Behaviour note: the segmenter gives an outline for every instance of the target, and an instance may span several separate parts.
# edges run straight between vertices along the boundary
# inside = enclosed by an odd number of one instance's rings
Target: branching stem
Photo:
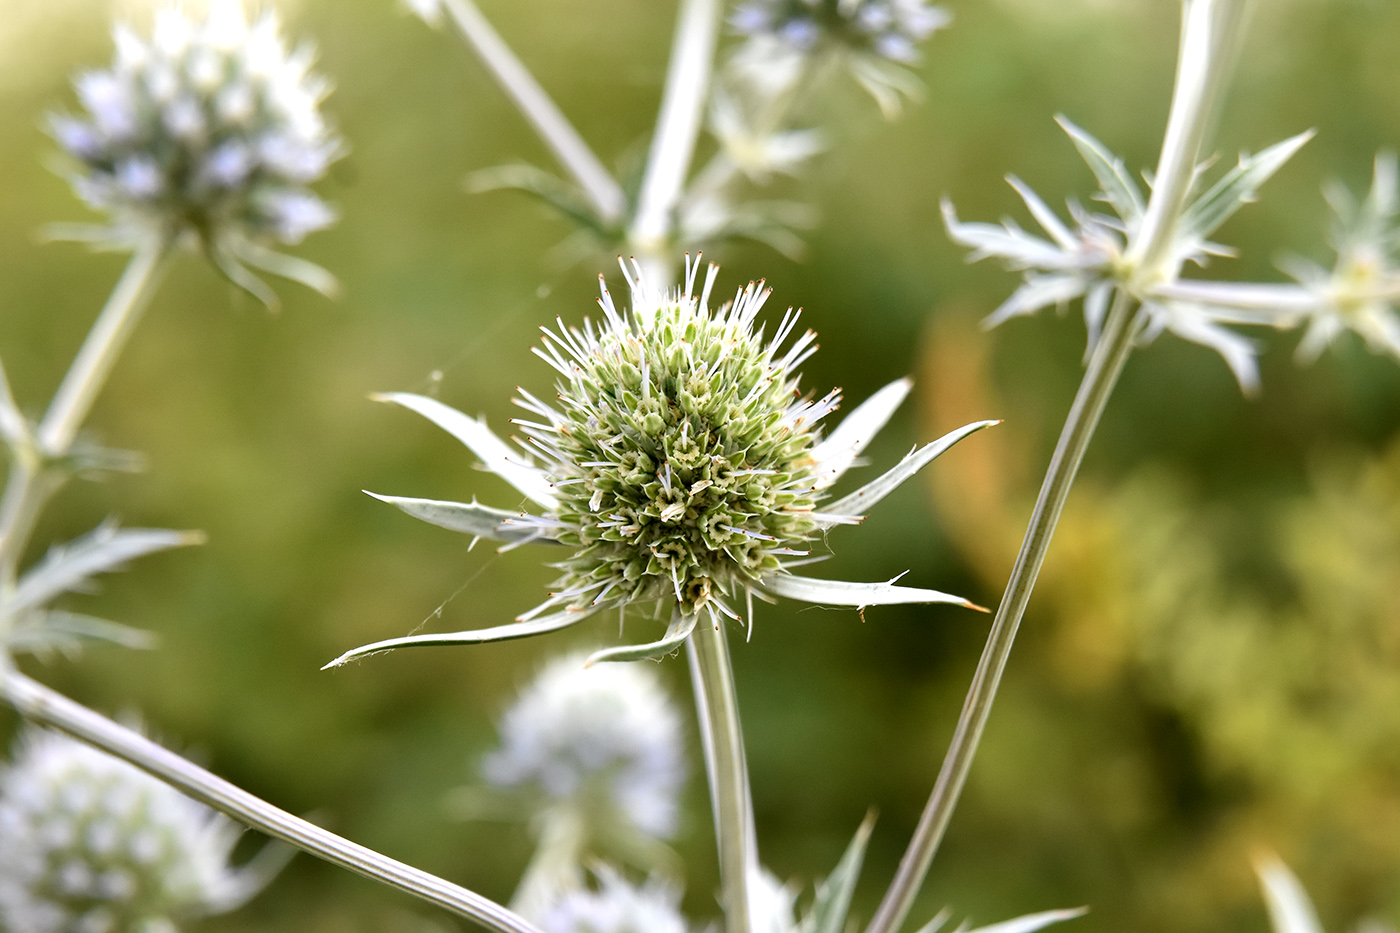
[[[610,223],[620,221],[626,209],[626,197],[621,187],[558,107],[491,25],[472,0],[444,0],[444,5],[464,36],[564,168],[572,175],[601,219]]]

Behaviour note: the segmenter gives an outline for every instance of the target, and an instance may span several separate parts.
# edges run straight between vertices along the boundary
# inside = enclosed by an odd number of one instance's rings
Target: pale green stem
[[[560,163],[574,178],[601,219],[610,223],[620,220],[626,209],[626,197],[621,187],[557,106],[471,0],[444,0],[444,5],[466,39]]]
[[[32,438],[26,430],[20,437],[10,437],[13,457],[5,492],[0,502],[0,586],[12,585],[31,530],[48,497],[61,485],[63,475],[45,469],[45,460],[66,456],[76,434],[158,284],[170,251],[169,239],[154,235],[137,248],[79,351]]]
[[[1161,268],[1169,260],[1177,225],[1191,193],[1205,135],[1209,129],[1231,67],[1244,15],[1244,0],[1185,0],[1176,74],[1166,134],[1153,181],[1153,190],[1139,230],[1127,251],[1126,260],[1150,283],[1162,277],[1175,277],[1176,268]]]
[[[894,879],[865,933],[894,933],[905,920],[953,813],[984,729],[1021,620],[1065,502],[1096,425],[1133,345],[1135,301],[1119,290],[1052,457],[1023,544],[997,612],[938,779]]]
[[[744,746],[726,634],[722,627],[702,620],[687,641],[693,686],[710,789],[721,875],[722,897],[727,933],[749,933],[751,926],[748,884],[758,862]]]
[[[721,6],[718,0],[682,0],[660,109],[639,194],[637,213],[628,232],[628,240],[652,286],[660,288],[673,285],[675,256],[670,255],[676,212],[703,120],[719,30]]]
[[[141,735],[39,684],[13,668],[0,655],[0,694],[24,716],[38,725],[55,728],[134,765],[177,788],[189,796],[265,834],[339,866],[419,898],[498,933],[542,933],[536,926],[504,907],[480,895],[343,838],[276,807],[222,779]]]
[[[537,849],[521,879],[509,904],[510,909],[526,918],[540,917],[561,891],[581,882],[580,869],[586,838],[585,820],[575,807],[566,804],[553,807],[542,815]]]

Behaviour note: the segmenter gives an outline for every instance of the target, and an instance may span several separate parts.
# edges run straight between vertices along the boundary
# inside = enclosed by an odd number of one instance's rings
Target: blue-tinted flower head
[[[227,858],[241,831],[238,826],[135,767],[57,733],[30,730],[21,739],[13,763],[0,774],[0,928],[27,933],[72,933],[76,931],[129,931],[167,929],[174,921],[233,909],[254,894],[267,881],[266,873],[231,870]]]
[[[550,662],[507,710],[500,721],[501,747],[486,758],[482,767],[487,780],[500,788],[530,790],[539,794],[547,805],[568,804],[591,819],[622,820],[627,826],[655,838],[668,838],[676,830],[678,796],[685,774],[681,719],[653,668],[632,664],[585,666],[586,655],[569,655]]]
[[[149,40],[125,25],[115,27],[116,58],[110,69],[83,73],[74,81],[83,114],[52,116],[51,133],[76,164],[70,175],[75,190],[89,205],[110,215],[109,225],[91,236],[122,242],[156,233],[171,238],[195,238],[235,282],[267,298],[242,264],[253,265],[325,289],[330,279],[307,268],[307,264],[270,252],[268,244],[293,244],[334,222],[335,212],[310,189],[345,148],[319,112],[330,85],[311,71],[313,53],[308,45],[289,50],[270,11],[251,23],[238,0],[215,0],[205,21],[195,22],[176,6],[159,10]]]

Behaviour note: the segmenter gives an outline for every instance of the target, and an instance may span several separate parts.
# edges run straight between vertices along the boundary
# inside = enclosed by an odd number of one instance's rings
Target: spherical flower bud
[[[500,723],[501,747],[484,759],[484,777],[499,788],[534,790],[549,804],[570,803],[587,821],[607,826],[620,818],[630,828],[656,838],[669,837],[676,829],[679,790],[684,778],[681,719],[653,669],[636,664],[585,666],[585,655],[569,655],[548,664],[505,713]]]
[[[595,869],[599,882],[598,890],[576,889],[564,892],[540,920],[539,925],[546,933],[687,933],[689,928],[679,910],[679,891],[655,879],[640,887],[634,886],[614,870],[604,864]]]
[[[225,273],[238,284],[266,298],[242,263],[292,277],[324,290],[329,276],[301,262],[269,252],[267,243],[293,244],[334,222],[335,212],[308,189],[343,152],[343,143],[322,118],[319,107],[330,85],[310,70],[314,54],[308,45],[288,51],[272,12],[250,24],[238,0],[215,0],[202,24],[192,21],[176,6],[159,11],[149,41],[123,24],[115,28],[116,57],[111,69],[84,73],[74,81],[84,116],[53,115],[51,133],[77,165],[70,177],[75,190],[89,205],[110,215],[111,225],[90,236],[125,242],[155,233],[168,238],[197,239]]]
[[[267,879],[261,872],[231,870],[227,858],[241,830],[235,824],[129,764],[57,733],[31,730],[22,737],[13,764],[0,773],[0,928],[21,933],[133,933],[172,928],[175,920],[230,910],[252,896]]]

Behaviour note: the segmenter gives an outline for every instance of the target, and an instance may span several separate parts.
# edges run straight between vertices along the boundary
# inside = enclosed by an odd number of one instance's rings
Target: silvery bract
[[[70,177],[75,190],[89,205],[110,215],[108,227],[67,229],[73,234],[119,246],[152,236],[197,241],[229,279],[271,304],[275,299],[246,265],[293,278],[326,292],[335,284],[324,270],[268,249],[268,243],[295,244],[334,221],[334,211],[308,188],[343,151],[342,141],[329,129],[318,108],[330,85],[310,71],[314,54],[308,45],[289,51],[279,34],[276,16],[269,12],[250,24],[238,0],[216,0],[202,24],[192,21],[178,7],[159,10],[149,42],[125,25],[115,27],[116,58],[110,70],[85,72],[75,81],[84,116],[53,115],[51,133],[77,164]]]
[[[697,291],[698,261],[688,263],[684,288],[663,294],[632,276],[633,312],[620,313],[603,287],[603,323],[547,330],[537,354],[558,372],[557,407],[520,388],[518,404],[534,417],[515,421],[525,437],[512,448],[482,422],[424,396],[396,393],[382,397],[418,412],[447,430],[540,510],[538,515],[468,503],[379,496],[416,517],[464,533],[517,545],[536,542],[566,553],[554,565],[563,572],[548,599],[507,626],[458,633],[393,639],[356,649],[332,663],[403,645],[458,644],[515,638],[561,629],[604,610],[651,604],[669,608],[670,624],[665,636],[651,644],[600,651],[590,660],[631,660],[666,655],[680,646],[703,616],[716,626],[725,618],[752,621],[752,598],[790,597],[815,603],[855,606],[901,603],[969,602],[943,592],[878,583],[854,583],[797,576],[791,567],[810,558],[812,541],[834,526],[858,524],[872,506],[963,437],[996,422],[976,422],[911,452],[894,468],[851,494],[826,503],[830,487],[841,478],[910,390],[909,380],[896,380],[857,408],[826,437],[819,424],[840,402],[839,390],[817,397],[800,392],[796,368],[815,350],[813,331],[794,335],[799,314],[789,309],[769,341],[754,322],[769,293],[752,283],[715,311],[710,306],[715,266]]]
[[[269,873],[254,869],[231,870],[227,858],[241,831],[235,824],[133,766],[59,734],[30,729],[20,740],[13,764],[0,773],[0,927],[20,933],[131,933],[174,929],[174,921],[230,910],[242,904],[265,885]]]
[[[679,791],[685,777],[681,720],[653,669],[630,663],[584,667],[585,655],[569,655],[550,662],[503,715],[500,724],[501,747],[485,759],[482,773],[496,787],[537,791],[548,805],[571,805],[584,819],[601,822],[614,832],[623,825],[656,838],[670,837],[676,829]]]
[[[563,893],[539,921],[540,928],[546,933],[686,933],[690,929],[679,910],[680,890],[655,878],[639,888],[608,866],[600,864],[595,870],[599,882],[597,890],[576,889]]]
[[[1090,348],[1097,340],[1114,288],[1124,289],[1141,303],[1141,338],[1149,341],[1164,330],[1219,351],[1244,389],[1253,389],[1258,381],[1253,343],[1222,325],[1229,323],[1258,323],[1191,298],[1177,288],[1180,271],[1187,261],[1203,266],[1210,256],[1232,255],[1230,250],[1208,239],[1239,207],[1253,200],[1257,189],[1311,137],[1311,133],[1300,134],[1252,156],[1246,155],[1186,209],[1174,229],[1166,259],[1149,269],[1137,268],[1128,257],[1147,210],[1147,197],[1120,160],[1094,137],[1062,117],[1058,119],[1101,186],[1095,198],[1113,210],[1111,215],[1091,211],[1072,201],[1068,206],[1074,226],[1066,225],[1038,195],[1014,176],[1007,177],[1046,236],[1030,233],[1009,219],[1000,224],[960,222],[949,200],[942,204],[949,237],[972,251],[968,261],[997,256],[1012,270],[1023,272],[1024,282],[986,321],[990,327],[1013,317],[1082,298]],[[1207,166],[1198,166],[1195,176],[1199,180]]]
[[[918,45],[952,20],[947,12],[922,0],[743,0],[729,17],[733,31],[747,37],[748,45],[738,53],[753,68],[772,70],[775,75],[803,70],[803,64],[827,53],[840,54],[854,77],[872,95],[888,117],[898,115],[901,96],[918,93],[919,83],[903,66],[917,64],[920,59]]]
[[[1255,867],[1263,892],[1274,933],[1323,933],[1323,928],[1311,899],[1298,879],[1284,863],[1273,855],[1257,859]],[[1395,927],[1375,919],[1366,919],[1357,925],[1355,933],[1395,933]]]

